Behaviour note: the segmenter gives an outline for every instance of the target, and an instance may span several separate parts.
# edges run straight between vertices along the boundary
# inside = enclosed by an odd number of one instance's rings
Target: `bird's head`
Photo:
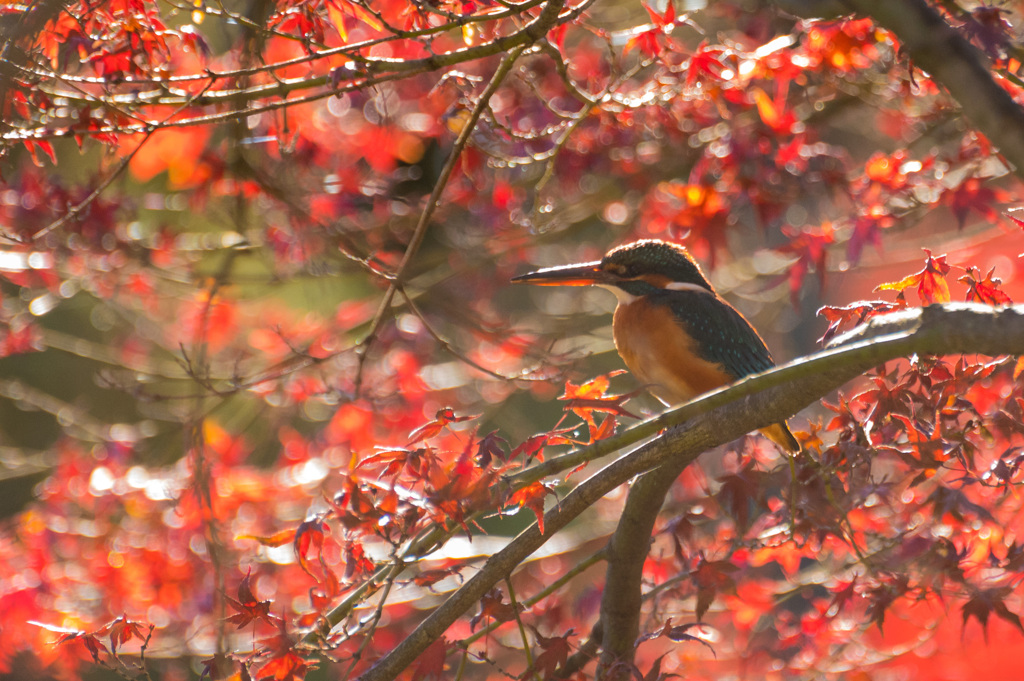
[[[621,300],[648,294],[657,289],[698,291],[713,293],[713,288],[697,264],[684,247],[664,241],[650,239],[638,241],[618,247],[610,251],[599,261],[546,268],[512,278],[512,282],[542,285],[599,285],[613,290]]]

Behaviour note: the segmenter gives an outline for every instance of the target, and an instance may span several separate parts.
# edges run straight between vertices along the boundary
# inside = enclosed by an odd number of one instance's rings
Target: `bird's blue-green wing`
[[[675,316],[695,340],[702,359],[721,364],[735,379],[770,369],[775,363],[763,340],[752,326],[736,309],[714,294],[694,291],[666,291],[652,297],[652,302],[669,306]]]

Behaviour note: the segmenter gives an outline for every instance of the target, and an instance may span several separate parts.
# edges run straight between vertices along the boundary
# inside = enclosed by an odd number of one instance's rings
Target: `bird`
[[[644,239],[613,248],[599,261],[545,268],[512,278],[511,282],[551,286],[564,285],[578,286],[593,285],[610,290],[618,298],[613,318],[613,337],[618,352],[627,367],[666,406],[678,405],[749,375],[768,370],[776,365],[762,337],[740,312],[717,293],[691,254],[682,245],[657,239]],[[800,445],[786,422],[782,421],[760,431],[788,454],[800,452]]]

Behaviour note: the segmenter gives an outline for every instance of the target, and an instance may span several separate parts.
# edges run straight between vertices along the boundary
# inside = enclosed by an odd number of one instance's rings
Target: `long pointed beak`
[[[600,261],[586,263],[551,267],[517,276],[510,280],[514,283],[524,283],[551,286],[567,285],[572,286],[581,286],[602,283],[607,280],[607,274],[602,270]]]

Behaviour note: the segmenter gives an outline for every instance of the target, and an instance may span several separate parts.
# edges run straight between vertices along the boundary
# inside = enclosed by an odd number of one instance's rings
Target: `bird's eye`
[[[614,275],[627,278],[631,275],[627,266],[617,263],[608,263],[605,267],[606,271]]]

